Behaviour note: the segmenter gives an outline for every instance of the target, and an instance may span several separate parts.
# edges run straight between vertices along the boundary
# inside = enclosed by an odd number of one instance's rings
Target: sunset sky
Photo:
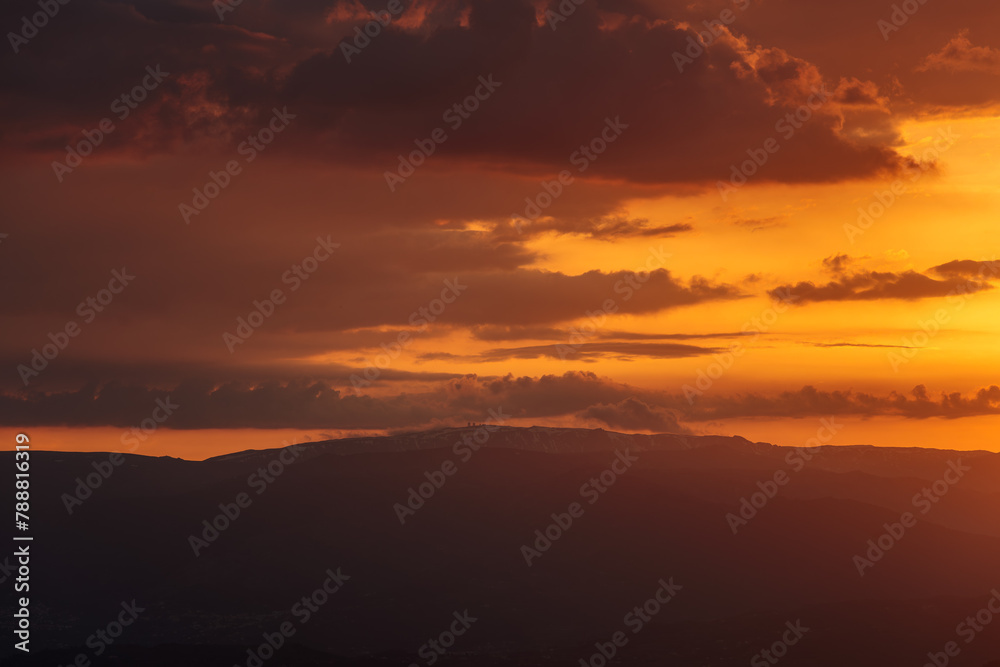
[[[1000,450],[1000,263],[997,253],[1000,206],[1000,5],[985,0],[891,4],[866,2],[607,0],[437,0],[394,3],[332,0],[70,1],[32,33],[24,24],[39,5],[19,0],[0,9],[8,44],[2,55],[0,272],[4,285],[0,424],[7,442],[24,429],[37,449],[128,451],[121,435],[154,415],[158,400],[178,405],[133,453],[193,458],[309,440],[484,422],[499,408],[512,425],[574,426],[624,431],[734,434],[782,445],[802,445],[832,416],[841,427],[830,443]],[[237,326],[277,290],[281,294],[250,329]]]

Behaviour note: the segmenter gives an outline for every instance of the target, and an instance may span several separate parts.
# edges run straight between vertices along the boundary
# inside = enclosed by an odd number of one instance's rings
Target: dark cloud
[[[503,407],[504,412],[520,418],[543,418],[574,414],[593,405],[616,403],[635,393],[630,387],[604,380],[591,373],[570,372],[562,376],[483,378],[467,376],[428,385],[427,391],[385,396],[360,395],[349,389],[336,389],[326,382],[309,380],[286,382],[232,382],[186,381],[170,388],[158,389],[114,383],[58,392],[34,392],[17,395],[0,394],[0,424],[27,426],[47,425],[131,427],[149,416],[157,399],[170,401],[180,406],[164,426],[174,429],[232,428],[377,429],[425,426],[445,420],[460,422],[479,419],[490,408]]]
[[[402,330],[420,329],[419,338],[430,339],[456,329],[485,326],[550,328],[582,318],[612,299],[622,314],[651,314],[668,309],[743,297],[737,286],[656,270],[647,276],[629,271],[591,271],[577,275],[534,269],[540,255],[518,243],[499,241],[489,232],[435,223],[435,210],[446,220],[478,219],[506,209],[502,178],[481,176],[469,182],[459,175],[437,184],[434,178],[412,191],[422,199],[408,203],[359,185],[356,176],[314,170],[311,164],[293,166],[266,156],[253,164],[197,219],[185,226],[176,208],[217,162],[159,162],[156,166],[83,167],[59,186],[59,197],[29,195],[57,185],[51,175],[10,167],[1,179],[9,216],[0,279],[9,289],[0,312],[10,326],[0,345],[0,359],[9,360],[0,387],[23,387],[16,370],[70,321],[81,323],[78,305],[108,285],[111,271],[125,269],[136,277],[37,379],[40,387],[78,380],[82,368],[107,370],[91,379],[114,379],[113,372],[167,363],[173,371],[188,368],[194,377],[229,377],[198,372],[202,368],[256,368],[281,359],[285,367],[305,358],[355,348],[367,356],[366,348],[393,341]],[[231,355],[221,338],[275,289],[282,289],[288,300]],[[282,277],[315,248],[318,237],[341,245],[294,293]],[[431,320],[420,315],[457,278],[462,296]],[[586,188],[572,206],[600,210],[593,188]],[[633,267],[649,258],[637,256]],[[311,362],[307,372],[319,372]]]
[[[879,344],[864,343],[844,342],[824,343],[818,342],[806,343],[815,347],[827,348],[842,347],[882,348],[903,349],[914,349],[914,346],[901,345]]]
[[[775,123],[797,108],[822,81],[815,68],[779,49],[761,49],[748,54],[737,40],[721,39],[683,73],[677,70],[672,54],[683,51],[693,33],[666,22],[628,21],[604,29],[593,5],[583,5],[556,31],[537,25],[534,10],[518,3],[473,3],[468,29],[442,26],[428,38],[388,32],[371,51],[349,65],[339,53],[315,56],[295,68],[281,97],[308,113],[331,136],[350,138],[347,144],[323,146],[325,152],[395,157],[442,123],[442,112],[475,89],[479,75],[492,74],[503,85],[439,150],[448,157],[483,160],[541,173],[568,168],[574,177],[583,176],[573,167],[572,155],[602,132],[605,118],[619,119],[629,128],[593,161],[585,175],[610,177],[645,183],[713,182],[752,147],[775,133]],[[861,146],[841,140],[835,102],[815,117],[769,166],[762,178],[789,181],[826,181],[898,169],[903,163],[889,145]],[[412,71],[389,67],[389,62],[413,63]],[[490,16],[488,29],[475,18]],[[394,110],[398,104],[407,104],[405,115]]]
[[[490,341],[535,340],[563,341],[568,339],[576,333],[572,328],[566,329],[550,327],[518,326],[476,326],[471,330],[477,340]],[[729,332],[694,334],[678,333],[669,334],[655,333],[649,334],[610,329],[602,329],[595,331],[587,331],[586,336],[601,340],[624,340],[633,341],[721,339],[752,335],[757,335],[741,332]]]
[[[582,418],[590,420],[597,420],[616,430],[629,431],[650,431],[660,433],[691,433],[691,431],[678,423],[676,414],[670,410],[659,407],[651,406],[634,397],[630,397],[614,404],[605,404],[592,406],[580,414]]]
[[[882,395],[850,390],[820,390],[810,386],[771,395],[752,393],[729,395],[707,393],[688,400],[684,395],[637,388],[584,372],[568,372],[563,375],[486,377],[467,375],[426,383],[424,391],[368,396],[318,380],[213,383],[208,381],[185,381],[169,388],[153,389],[139,385],[111,383],[64,391],[0,394],[0,424],[20,427],[45,425],[133,427],[149,416],[158,399],[180,405],[165,427],[176,429],[238,428],[367,429],[410,428],[479,419],[490,408],[502,407],[505,414],[526,421],[576,417],[598,420],[614,428],[683,432],[686,426],[723,419],[766,417],[770,418],[847,417],[959,418],[1000,414],[1000,387],[992,385],[967,396],[957,392],[933,395],[921,384],[906,395],[894,392]]]
[[[786,225],[784,218],[774,217],[760,219],[752,218],[740,218],[733,221],[734,224],[740,227],[744,227],[749,228],[751,232],[782,227]]]
[[[658,238],[667,238],[694,230],[692,225],[685,223],[677,223],[669,225],[651,225],[647,219],[631,219],[620,216],[607,216],[602,218],[579,220],[550,218],[515,224],[511,221],[500,221],[494,231],[498,238],[506,240],[526,240],[549,233],[560,235],[576,235],[606,241],[615,241],[620,239],[649,237]]]
[[[823,259],[823,265],[825,268],[833,273],[838,274],[845,272],[844,271],[854,260],[846,254],[837,254]]]
[[[962,277],[982,280],[996,279],[1000,274],[1000,263],[995,260],[957,260],[933,267],[929,270],[940,275],[950,277]]]
[[[223,153],[264,124],[274,106],[296,113],[295,130],[268,150],[367,168],[380,176],[438,127],[448,128],[445,111],[474,93],[484,76],[501,84],[462,125],[447,130],[448,140],[432,156],[438,167],[457,162],[488,163],[498,171],[546,176],[567,168],[575,178],[609,178],[641,183],[713,183],[775,131],[775,123],[800,105],[824,79],[814,65],[778,47],[751,47],[728,32],[681,73],[672,54],[683,51],[697,31],[679,27],[689,11],[677,5],[669,21],[652,21],[637,15],[607,23],[596,2],[582,4],[556,32],[538,21],[537,8],[525,0],[475,0],[429,3],[417,24],[407,19],[388,27],[348,64],[338,45],[363,19],[322,3],[298,3],[285,12],[270,4],[246,2],[220,22],[211,10],[184,3],[138,5],[80,0],[71,4],[20,54],[8,53],[0,62],[0,83],[11,100],[2,113],[7,147],[56,154],[107,115],[111,100],[135,86],[146,65],[160,65],[172,75],[131,117],[121,122],[101,149],[105,160],[118,152],[140,155],[213,151]],[[842,138],[840,102],[830,101],[770,163],[759,179],[789,182],[826,182],[896,171],[905,163],[889,142],[862,144]],[[583,167],[571,161],[574,153],[599,138],[609,117],[629,127]],[[11,26],[20,20],[11,4],[1,17]],[[639,11],[637,6],[618,2],[615,11]],[[69,61],[58,56],[66,51],[77,54]]]
[[[114,383],[59,393],[35,394],[20,397],[0,396],[0,418],[5,424],[87,426],[103,425],[127,428],[138,424],[149,416],[159,400],[178,405],[166,426],[173,429],[214,428],[342,428],[346,429],[389,428],[428,423],[446,414],[438,400],[411,394],[386,398],[373,398],[335,389],[323,382],[270,382],[255,384],[233,382],[217,385],[189,380],[165,391]]]
[[[633,359],[638,358],[667,359],[697,357],[721,352],[724,348],[704,347],[672,343],[612,342],[591,343],[587,342],[575,342],[575,337],[571,336],[560,344],[491,349],[481,353],[478,357],[490,361],[513,359],[535,359],[545,357],[576,361],[596,361],[602,359]]]
[[[908,396],[894,392],[882,396],[850,390],[824,391],[808,386],[796,391],[787,391],[774,396],[767,396],[753,393],[734,396],[714,396],[707,394],[695,398],[693,407],[685,411],[678,405],[682,421],[709,421],[713,419],[759,417],[818,417],[836,415],[865,417],[896,416],[914,419],[937,417],[952,419],[975,416],[1000,414],[1000,387],[994,385],[977,390],[973,396],[967,397],[958,392],[948,393],[942,392],[936,400],[928,392],[924,385],[917,385]]]
[[[783,285],[767,292],[771,297],[777,299],[790,294],[795,302],[801,303],[833,301],[860,301],[893,299],[906,300],[966,295],[993,289],[988,280],[999,278],[992,263],[977,263],[972,267],[964,261],[952,262],[936,267],[930,270],[946,277],[941,280],[910,270],[899,273],[893,272],[865,271],[846,274],[845,269],[850,259],[844,254],[824,259],[824,265],[838,275],[836,279],[824,284],[819,284],[809,281]],[[969,272],[974,268],[976,272],[974,278],[968,278]]]
[[[26,396],[27,392],[46,393],[77,390],[86,387],[118,383],[133,386],[170,387],[189,381],[218,386],[227,382],[251,384],[282,382],[294,377],[307,382],[322,381],[336,388],[352,387],[351,376],[363,374],[366,368],[382,350],[376,347],[354,360],[358,364],[328,362],[309,364],[293,361],[274,361],[262,355],[244,363],[231,363],[231,359],[218,358],[213,361],[192,361],[183,357],[173,361],[113,358],[82,359],[58,357],[26,390],[15,371],[3,381],[3,387],[13,395]],[[459,373],[429,371],[409,371],[388,366],[379,369],[378,381],[385,383],[431,383],[462,377]],[[12,370],[18,365],[29,361],[25,356],[0,358],[0,367]],[[364,342],[365,347],[395,340],[395,335],[385,335],[385,339],[375,339],[369,333]],[[307,352],[329,349],[324,344],[306,348]],[[279,349],[287,353],[288,345],[286,340]]]

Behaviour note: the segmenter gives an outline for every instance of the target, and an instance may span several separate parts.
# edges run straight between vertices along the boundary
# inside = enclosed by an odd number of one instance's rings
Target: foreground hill
[[[385,437],[320,442],[286,450],[249,451],[200,462],[129,456],[81,503],[66,500],[108,455],[47,453],[34,454],[35,552],[33,564],[34,649],[63,647],[64,653],[36,656],[40,664],[69,664],[80,650],[96,659],[86,640],[132,599],[145,610],[101,658],[121,664],[158,664],[141,652],[186,664],[247,664],[247,653],[288,622],[295,632],[267,664],[423,665],[600,664],[602,647],[620,665],[746,665],[770,648],[793,626],[808,628],[780,660],[786,665],[922,665],[953,640],[961,651],[948,664],[978,667],[1000,656],[1000,624],[983,626],[968,642],[957,626],[986,606],[1000,581],[1000,454],[849,446],[800,451],[737,438],[622,434],[597,430],[502,427],[492,431],[471,427]],[[339,572],[341,587],[307,616],[296,604]],[[441,655],[427,646],[467,611],[474,620]]]

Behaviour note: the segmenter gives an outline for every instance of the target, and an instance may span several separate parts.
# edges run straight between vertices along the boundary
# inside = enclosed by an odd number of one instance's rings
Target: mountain
[[[257,664],[247,655],[284,626],[292,631],[265,665],[440,665],[714,665],[776,664],[793,665],[924,665],[937,653],[953,665],[979,667],[1000,657],[1000,622],[973,632],[964,619],[985,610],[1000,582],[1000,454],[911,448],[835,447],[800,450],[728,437],[624,434],[600,430],[471,426],[375,438],[352,438],[263,451],[247,451],[198,462],[128,455],[115,467],[105,454],[33,452],[32,561],[33,664],[69,664],[81,650],[96,664]],[[144,610],[99,657],[87,640],[132,601]],[[338,588],[306,615],[302,600],[327,583]],[[80,503],[69,500],[87,476],[101,485]],[[955,641],[956,657],[941,653]]]

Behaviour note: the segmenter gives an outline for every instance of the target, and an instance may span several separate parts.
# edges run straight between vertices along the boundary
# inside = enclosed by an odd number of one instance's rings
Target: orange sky
[[[366,20],[363,6],[337,0],[285,11],[250,2],[224,19],[178,4],[157,17],[100,6],[71,8],[20,52],[4,54],[3,222],[0,271],[6,284],[0,417],[4,432],[28,431],[39,449],[121,450],[120,435],[152,415],[158,399],[180,404],[135,453],[202,458],[234,450],[359,433],[381,433],[484,420],[488,409],[502,406],[513,423],[730,434],[787,445],[801,444],[831,415],[845,424],[832,443],[997,450],[1000,284],[995,231],[1000,205],[1000,32],[1000,8],[984,2],[956,8],[928,4],[885,39],[878,26],[884,10],[859,0],[832,7],[775,2],[588,2],[552,29],[544,2],[422,1],[346,62],[340,42]],[[107,116],[116,127],[69,173],[53,169]],[[168,74],[122,119],[111,100],[130,94],[156,63]],[[232,343],[238,322],[279,289],[281,300],[246,340]],[[137,277],[89,317],[85,306],[122,268]],[[81,329],[46,365],[32,355],[74,322]],[[731,24],[689,52],[705,22],[730,16]],[[718,186],[755,154],[745,186]],[[412,173],[399,169],[401,156],[431,146]],[[212,177],[225,186],[198,212],[199,198]],[[79,25],[94,27],[77,62],[64,66],[83,38]],[[858,208],[875,214],[861,229]]]

